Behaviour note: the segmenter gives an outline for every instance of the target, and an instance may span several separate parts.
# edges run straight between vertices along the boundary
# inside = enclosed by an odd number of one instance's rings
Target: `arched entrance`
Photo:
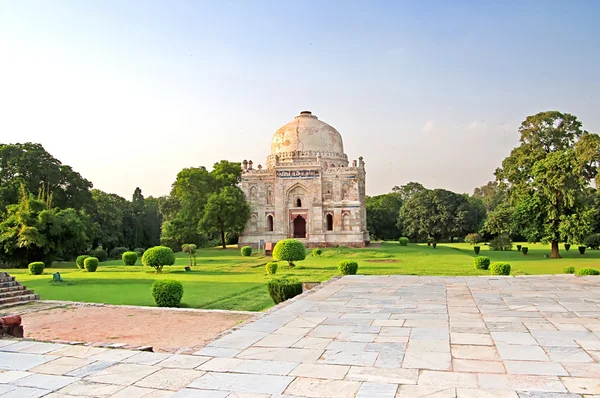
[[[306,222],[305,218],[299,215],[294,218],[293,223],[293,234],[294,238],[305,238],[306,236]]]

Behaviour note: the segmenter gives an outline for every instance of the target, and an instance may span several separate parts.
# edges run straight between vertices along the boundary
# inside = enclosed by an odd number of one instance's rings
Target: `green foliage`
[[[196,259],[197,245],[193,244],[186,244],[182,245],[182,250],[183,252],[188,254],[190,260],[189,265],[192,266],[196,266]]]
[[[127,252],[130,250],[128,248],[124,247],[114,247],[110,252],[109,257],[112,259],[118,259],[122,258],[123,253]]]
[[[241,252],[242,256],[247,256],[245,257],[251,256],[252,252],[252,247],[248,246],[244,246],[241,248]]]
[[[503,262],[494,262],[490,264],[490,273],[493,275],[510,275],[511,268],[510,264]]]
[[[597,165],[598,153],[600,149],[600,139],[598,135],[585,132],[575,116],[555,111],[548,111],[527,117],[519,129],[521,134],[520,143],[503,162],[502,167],[496,170],[496,179],[508,188],[508,198],[513,210],[511,217],[512,229],[525,237],[531,242],[539,241],[552,243],[552,257],[560,257],[558,243],[562,237],[577,241],[577,236],[583,228],[593,218],[585,204],[586,191],[598,172]]]
[[[480,248],[481,250],[480,246],[473,246],[473,249],[475,254],[479,254],[480,252]]]
[[[512,248],[512,242],[509,236],[505,234],[503,234],[494,238],[490,241],[489,246],[492,250],[511,250]]]
[[[486,185],[479,187],[474,190],[473,196],[482,200],[487,212],[491,212],[506,199],[506,192],[504,188],[499,183],[495,181],[489,181]]]
[[[564,273],[569,274],[574,274],[575,272],[575,267],[573,266],[568,266],[570,267],[565,267],[564,269]]]
[[[142,257],[142,262],[144,266],[149,266],[155,268],[157,272],[162,272],[162,268],[166,265],[169,266],[175,264],[175,256],[173,252],[170,248],[163,246],[156,246],[151,248],[147,249]]]
[[[527,255],[529,250],[527,246],[526,248],[525,246],[521,248],[521,251],[523,255]]]
[[[348,260],[343,260],[338,263],[338,268],[339,272],[343,275],[354,275],[357,273],[358,267],[358,263],[354,261]]]
[[[99,262],[98,258],[94,257],[89,257],[84,260],[84,265],[85,269],[89,272],[95,272],[97,269]]]
[[[474,265],[476,269],[481,270],[488,270],[491,262],[489,257],[485,256],[474,257]]]
[[[182,283],[176,280],[156,280],[152,286],[152,295],[158,307],[178,307],[183,296],[184,291]]]
[[[135,248],[133,251],[137,253],[139,259],[140,258],[144,255],[145,249],[143,248]]]
[[[581,255],[585,254],[586,248],[586,246],[580,246],[579,245],[578,250]]]
[[[398,241],[400,246],[408,246],[409,240],[407,237],[400,237]]]
[[[91,250],[91,256],[97,258],[99,262],[103,262],[108,260],[108,254],[106,250],[98,248],[100,249]]]
[[[33,262],[29,264],[28,268],[31,275],[40,275],[43,273],[45,266],[46,265],[42,262]]]
[[[266,267],[265,265],[267,274],[272,275],[276,274],[278,267],[278,263],[273,261],[271,262],[267,262]]]
[[[250,216],[251,209],[242,190],[236,186],[225,186],[220,191],[210,194],[205,207],[203,216],[200,221],[199,226],[199,231],[209,233],[214,232],[218,232],[221,238],[222,247],[226,249],[226,241],[225,237],[227,233],[242,233]]]
[[[402,207],[402,198],[398,192],[394,192],[372,197],[366,196],[366,208],[367,228],[371,236],[375,240],[395,240],[400,236],[401,231],[397,224],[397,220],[400,208]]]
[[[599,249],[600,245],[600,234],[589,234],[591,235],[586,236],[584,240],[584,243],[587,247],[595,250]]]
[[[283,278],[270,280],[267,284],[268,292],[275,304],[278,304],[296,296],[302,293],[302,283],[296,278],[287,278]]]
[[[517,244],[516,247],[517,251],[521,251],[521,250],[523,246],[519,244]]]
[[[322,249],[318,248],[316,248],[312,250],[312,255],[315,256],[320,256],[322,253]]]
[[[79,269],[84,269],[84,260],[89,257],[91,257],[88,255],[81,255],[76,258],[76,264]]]
[[[582,276],[586,276],[593,275],[591,276],[600,275],[600,271],[596,269],[592,268],[582,268],[578,270],[577,271],[577,275]]]
[[[137,261],[138,255],[135,251],[127,251],[122,254],[122,260],[124,264],[124,265],[131,266],[135,265],[136,261]]]
[[[295,239],[284,239],[276,243],[272,254],[274,259],[278,261],[287,261],[290,268],[294,266],[294,261],[303,261],[306,257],[306,249],[303,243]]]
[[[467,234],[465,238],[465,242],[471,244],[471,245],[475,245],[484,241],[483,237],[480,234],[476,233],[470,233],[472,234]]]
[[[571,244],[567,243],[564,244],[565,251],[569,252],[568,251],[570,250]]]

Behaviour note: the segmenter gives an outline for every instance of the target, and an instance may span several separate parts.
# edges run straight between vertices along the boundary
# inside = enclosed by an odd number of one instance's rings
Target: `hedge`
[[[495,262],[490,265],[490,270],[492,275],[510,275],[511,267],[508,263],[502,262]]]
[[[275,304],[278,304],[289,299],[294,297],[302,293],[302,283],[296,278],[284,278],[278,279],[273,279],[268,282],[267,286],[269,293]]]
[[[158,307],[178,307],[181,301],[184,292],[182,283],[175,280],[156,280],[152,286],[152,295]]]
[[[490,258],[486,256],[480,256],[474,258],[474,265],[476,269],[481,270],[488,270],[490,265]]]
[[[137,261],[138,255],[135,251],[127,251],[122,254],[122,260],[124,264],[124,265],[131,266],[135,265],[136,261]]]
[[[96,257],[89,257],[84,260],[84,265],[85,269],[89,272],[95,272],[97,269],[99,261]]]
[[[28,265],[28,267],[31,275],[40,275],[43,273],[45,266],[44,262],[33,262]]]
[[[339,272],[343,275],[354,275],[357,273],[358,267],[358,263],[354,261],[348,260],[343,260],[338,263],[338,268]]]
[[[76,264],[79,269],[84,269],[84,263],[85,259],[91,257],[88,255],[81,255],[76,258]]]

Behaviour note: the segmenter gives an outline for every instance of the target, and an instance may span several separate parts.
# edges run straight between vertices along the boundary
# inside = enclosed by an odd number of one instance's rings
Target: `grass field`
[[[162,275],[140,265],[123,267],[120,260],[101,263],[96,273],[89,273],[77,269],[74,263],[56,263],[42,275],[34,276],[23,269],[9,269],[8,271],[24,284],[33,289],[44,299],[152,306],[154,302],[150,290],[153,280],[168,278],[180,280],[184,286],[183,307],[260,311],[273,305],[266,289],[266,282],[271,278],[265,274],[264,264],[272,258],[256,254],[244,258],[235,247],[224,250],[215,248],[198,250],[197,265],[192,272],[185,272],[184,268],[188,263],[188,256],[178,252],[175,266],[164,268]],[[475,255],[471,246],[466,244],[441,244],[435,249],[422,245],[412,244],[404,248],[394,242],[384,243],[382,248],[349,249],[345,248],[325,249],[320,257],[308,256],[305,261],[298,262],[296,267],[290,270],[283,261],[279,265],[278,276],[293,275],[304,281],[325,281],[337,273],[337,263],[342,259],[355,259],[359,264],[359,274],[453,275],[484,275],[488,272],[475,270],[472,263]],[[525,256],[515,250],[506,252],[490,251],[486,246],[482,246],[480,255],[487,255],[494,261],[504,261],[512,265],[512,275],[562,273],[567,266],[600,268],[600,251],[588,250],[584,256],[580,255],[575,246],[568,252],[561,250],[562,259],[551,259],[543,257],[550,252],[550,246],[538,244],[527,244],[530,253]],[[59,271],[66,283],[56,284],[51,282],[51,273]]]

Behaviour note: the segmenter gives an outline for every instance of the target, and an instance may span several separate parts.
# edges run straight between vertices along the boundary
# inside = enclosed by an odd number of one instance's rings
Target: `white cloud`
[[[473,121],[469,126],[468,129],[470,130],[474,130],[478,128],[479,124],[477,121]]]
[[[424,133],[425,132],[429,132],[433,130],[435,125],[435,121],[433,120],[427,120],[423,128]]]

